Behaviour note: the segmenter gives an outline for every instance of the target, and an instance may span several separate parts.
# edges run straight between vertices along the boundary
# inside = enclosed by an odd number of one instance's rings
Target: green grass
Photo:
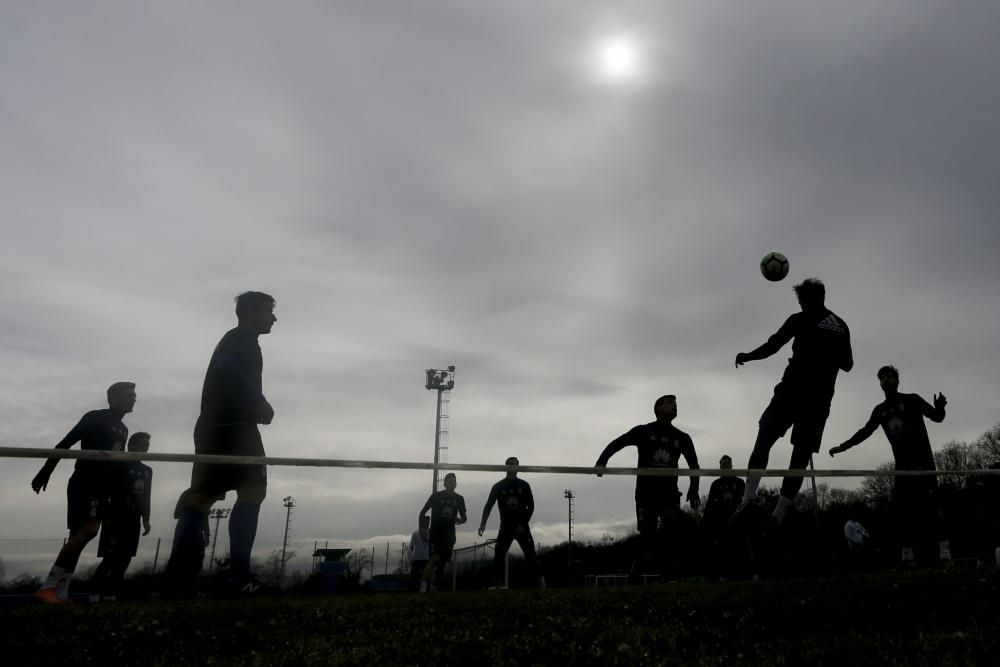
[[[503,665],[607,664],[760,665],[990,665],[1000,663],[1000,575],[992,571],[953,573],[929,572],[806,580],[712,584],[691,582],[622,589],[580,589],[297,598],[51,607],[34,605],[0,611],[4,632],[2,660],[7,664],[196,665],[410,664]]]

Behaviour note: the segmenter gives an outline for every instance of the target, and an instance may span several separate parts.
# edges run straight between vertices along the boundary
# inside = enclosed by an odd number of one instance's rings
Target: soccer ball
[[[770,281],[779,281],[783,279],[787,276],[789,269],[789,263],[787,259],[783,254],[776,252],[771,252],[764,256],[760,263],[760,269],[763,276]]]

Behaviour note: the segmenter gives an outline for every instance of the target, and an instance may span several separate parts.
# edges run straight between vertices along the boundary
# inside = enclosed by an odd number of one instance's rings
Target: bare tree
[[[282,548],[272,550],[266,559],[262,570],[264,575],[264,579],[277,585],[281,583],[279,579],[281,575],[282,567]],[[293,550],[288,550],[285,554],[284,562],[286,563],[297,555],[297,551]]]
[[[356,582],[359,581],[365,570],[371,570],[373,564],[371,551],[366,548],[359,548],[351,551],[347,556],[345,560],[347,564],[347,578]]]
[[[982,454],[987,465],[1000,462],[1000,422],[998,422],[975,441],[974,445]]]
[[[890,503],[894,481],[891,475],[884,474],[895,470],[895,462],[887,462],[875,468],[878,472],[874,475],[863,479],[860,486],[859,492],[865,503],[874,508],[884,507]]]
[[[988,464],[981,449],[963,442],[951,441],[943,446],[939,451],[934,453],[935,462],[938,470],[973,470],[985,468]],[[969,481],[967,476],[949,476],[941,477],[940,482],[960,490],[965,489]]]

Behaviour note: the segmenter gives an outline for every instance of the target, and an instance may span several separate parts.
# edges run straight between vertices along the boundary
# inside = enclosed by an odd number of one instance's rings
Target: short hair
[[[116,382],[109,386],[106,393],[108,401],[110,402],[114,396],[118,395],[122,392],[128,390],[134,390],[136,385],[133,382],[121,381],[120,382]]]
[[[234,299],[236,304],[235,312],[238,318],[242,318],[251,311],[269,307],[272,308],[276,305],[276,301],[271,295],[257,291],[247,291],[239,295]]]
[[[505,461],[505,465],[519,465],[519,461],[517,457],[515,456],[509,456]]]
[[[720,463],[727,460],[731,462],[732,460],[731,456],[727,455],[729,454],[724,454],[720,459]]]
[[[444,480],[446,480],[449,478],[456,478],[456,477],[455,473],[451,472],[450,472],[445,475]]]
[[[149,433],[140,431],[132,434],[129,438],[127,446],[127,449],[131,449],[132,443],[138,440],[150,440],[151,436]]]
[[[890,365],[885,365],[880,368],[877,372],[877,379],[882,380],[884,376],[890,374],[895,375],[898,380],[899,376],[899,371],[894,366]]]
[[[801,283],[792,287],[800,302],[804,303],[822,305],[825,300],[825,287],[822,281],[817,278],[808,278]]]
[[[668,400],[672,400],[676,401],[676,396],[672,394],[668,394],[659,397],[654,404],[654,413],[664,401]]]

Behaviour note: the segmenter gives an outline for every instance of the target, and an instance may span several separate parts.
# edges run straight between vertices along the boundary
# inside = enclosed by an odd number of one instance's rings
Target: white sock
[[[64,576],[65,572],[63,568],[54,565],[38,590],[42,590],[56,588],[60,579]]]
[[[939,558],[946,560],[951,560],[952,556],[950,550],[950,544],[949,540],[943,540],[938,543],[939,553]]]
[[[794,504],[794,500],[781,495],[779,495],[778,501],[772,515],[776,521],[780,524],[784,519],[788,509],[790,507]]]
[[[63,575],[59,579],[55,587],[57,594],[60,599],[67,599],[69,587],[74,574],[74,571],[65,571]]]
[[[914,559],[914,553],[913,548],[909,547],[902,547],[902,562],[912,562]]]
[[[757,496],[757,492],[760,481],[760,476],[747,476],[743,498],[743,504],[751,501]]]
[[[420,585],[420,592],[425,594],[428,590],[428,584],[426,581],[422,581]]]

